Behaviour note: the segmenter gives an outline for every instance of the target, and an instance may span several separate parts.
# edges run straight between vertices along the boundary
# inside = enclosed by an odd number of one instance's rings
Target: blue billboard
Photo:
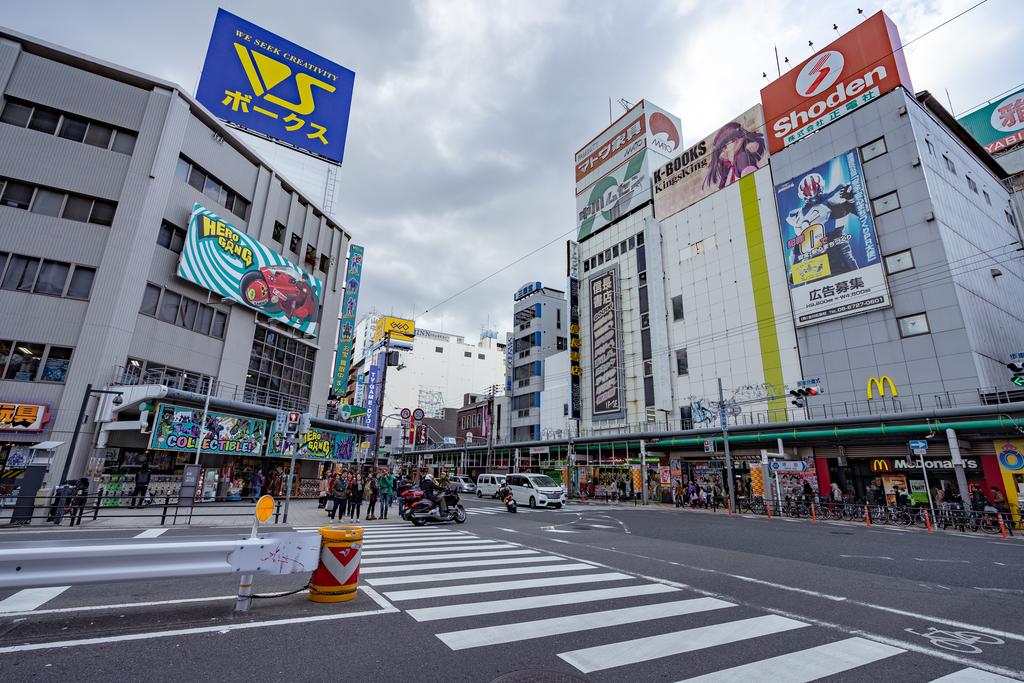
[[[217,117],[339,164],[343,159],[355,76],[354,72],[224,10],[219,8],[197,92],[197,99]]]

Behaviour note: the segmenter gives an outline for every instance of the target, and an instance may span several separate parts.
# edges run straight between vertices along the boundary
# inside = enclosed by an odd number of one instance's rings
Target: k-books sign
[[[857,150],[851,150],[776,187],[776,201],[796,326],[800,327],[886,307],[891,304],[874,225],[862,177],[863,173]]]
[[[220,8],[217,15],[197,93],[197,99],[217,117],[339,164],[343,159],[355,74],[350,70]]]
[[[199,204],[195,204],[177,271],[178,276],[220,295],[245,305],[269,317],[296,328],[310,335],[315,335],[322,287],[319,280],[293,265],[282,256],[220,218]]]

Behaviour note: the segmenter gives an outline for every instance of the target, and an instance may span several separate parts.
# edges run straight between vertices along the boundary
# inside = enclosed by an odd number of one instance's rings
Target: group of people
[[[326,473],[321,481],[321,503],[326,509],[330,519],[334,519],[355,521],[361,519],[363,502],[367,503],[365,520],[386,519],[398,488],[402,482],[392,474],[386,466],[364,473],[346,468],[334,473]]]
[[[701,486],[691,479],[686,485],[682,479],[676,479],[674,484],[673,495],[675,507],[683,507],[700,508],[716,510],[724,499],[724,492],[717,483],[704,482]]]

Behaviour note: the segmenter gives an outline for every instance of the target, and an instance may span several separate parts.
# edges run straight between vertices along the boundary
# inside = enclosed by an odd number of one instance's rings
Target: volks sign
[[[760,91],[767,128],[770,153],[774,153],[900,85],[913,92],[896,25],[880,11]]]

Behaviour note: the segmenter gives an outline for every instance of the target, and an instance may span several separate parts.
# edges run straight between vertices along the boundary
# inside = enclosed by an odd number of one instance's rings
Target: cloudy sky
[[[757,102],[764,72],[775,73],[774,46],[795,65],[826,43],[858,22],[857,6],[867,15],[884,8],[901,29],[906,51],[914,88],[930,90],[960,113],[1020,84],[1024,23],[1005,19],[1019,15],[1020,0],[989,0],[940,29],[922,35],[975,4],[979,0],[821,0],[817,2],[772,0],[629,2],[618,0],[420,0],[203,2],[0,0],[0,23],[21,32],[179,83],[194,92],[218,5],[357,72],[345,165],[340,172],[335,215],[367,250],[360,312],[372,309],[418,318],[419,325],[476,337],[484,324],[505,331],[510,325],[513,292],[524,282],[537,280],[564,289],[564,241],[574,228],[573,153],[609,123],[609,99],[649,100],[681,117],[686,146]],[[506,266],[510,267],[440,307],[435,304]],[[551,245],[524,259],[525,255],[553,240]]]

